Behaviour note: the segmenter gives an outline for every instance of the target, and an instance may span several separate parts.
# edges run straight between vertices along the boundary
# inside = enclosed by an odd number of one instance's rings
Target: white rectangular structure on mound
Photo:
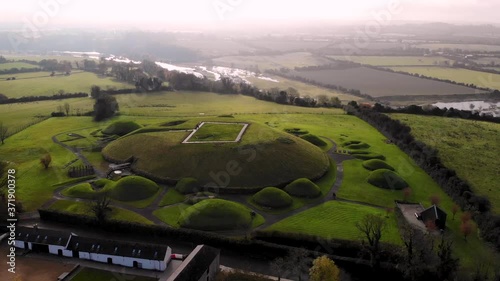
[[[249,123],[235,122],[202,122],[201,124],[190,133],[182,143],[185,144],[193,144],[212,143],[235,143],[240,141],[247,128],[250,124]],[[243,126],[236,138],[235,140],[229,141],[189,141],[198,131],[201,127],[205,125],[206,124],[210,124],[231,125],[241,125]]]
[[[79,236],[73,233],[68,233],[45,229],[22,227],[17,227],[16,232],[15,247],[22,249],[30,250],[35,252],[48,253],[60,256],[84,259],[104,263],[151,270],[164,271],[170,261],[172,252],[170,247],[164,245],[160,245],[140,243],[135,243],[84,237]]]

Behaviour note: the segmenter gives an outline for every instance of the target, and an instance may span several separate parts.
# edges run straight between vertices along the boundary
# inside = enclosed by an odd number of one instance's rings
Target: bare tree
[[[106,194],[105,196],[102,196],[91,205],[91,210],[94,214],[99,223],[106,221],[107,216],[110,210],[112,209],[109,207],[110,201]]]
[[[288,265],[287,261],[283,258],[279,257],[270,262],[270,267],[273,274],[277,276],[279,281],[280,281],[282,276],[283,278],[285,274],[288,270]]]
[[[380,242],[381,238],[386,226],[385,220],[382,216],[371,214],[367,214],[360,222],[356,223],[356,227],[361,233],[363,237],[363,244],[368,251],[370,255],[370,259],[372,267],[379,267]]]
[[[64,105],[64,109],[66,113],[66,116],[69,116],[70,108],[70,104],[66,102]]]
[[[0,122],[0,139],[2,143],[3,145],[6,138],[7,138],[8,128],[3,122]]]

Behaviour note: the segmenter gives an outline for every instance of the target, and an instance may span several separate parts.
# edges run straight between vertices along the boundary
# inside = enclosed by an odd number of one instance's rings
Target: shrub
[[[319,187],[307,178],[300,178],[287,185],[284,190],[289,194],[293,196],[309,198],[313,198],[318,197],[321,193],[321,191]]]
[[[110,192],[110,196],[115,199],[121,201],[133,201],[142,200],[150,197],[154,195],[159,190],[159,186],[154,182],[148,179],[138,176],[129,176],[119,180],[114,187]]]
[[[320,138],[315,135],[311,134],[304,134],[306,135],[301,136],[301,138],[317,146],[325,146],[328,144]]]
[[[256,193],[252,198],[253,201],[258,204],[265,207],[276,208],[282,208],[286,207],[291,206],[293,202],[293,198],[288,194],[284,191],[275,187],[267,187],[262,190]]]
[[[175,189],[181,193],[184,194],[194,193],[198,191],[199,187],[199,183],[198,183],[197,179],[193,178],[183,178],[176,183]]]
[[[409,186],[397,173],[387,169],[379,169],[372,172],[369,176],[367,180],[369,183],[375,186],[386,189],[390,189],[401,190]]]
[[[379,159],[370,159],[372,160],[367,160],[362,163],[363,167],[367,169],[372,171],[380,169],[387,169],[392,171],[396,170],[393,167],[384,161]]]
[[[108,135],[114,135],[123,136],[131,132],[141,128],[142,127],[138,124],[132,121],[117,121],[110,125],[101,132]]]

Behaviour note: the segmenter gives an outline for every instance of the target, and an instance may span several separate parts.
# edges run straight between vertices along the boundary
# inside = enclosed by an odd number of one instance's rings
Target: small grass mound
[[[95,191],[89,183],[83,183],[71,187],[61,192],[65,196],[75,198],[89,199],[93,199],[96,198],[99,193]]]
[[[184,178],[180,180],[179,180],[176,185],[175,188],[177,191],[183,194],[188,194],[197,192],[199,190],[199,186],[200,186],[196,178]]]
[[[409,186],[408,185],[405,180],[404,180],[396,173],[390,170],[386,169],[379,169],[372,172],[369,176],[367,180],[370,184],[381,188],[395,190],[401,190]]]
[[[288,194],[284,191],[275,187],[267,187],[253,195],[252,200],[256,203],[262,206],[272,208],[283,208],[291,206],[293,202],[293,198]]]
[[[160,187],[154,182],[148,179],[142,177],[136,176],[129,176],[119,180],[115,185],[113,189],[110,190],[110,196],[115,199],[121,201],[136,201],[145,199],[150,197],[156,194]]]
[[[350,149],[366,149],[370,147],[370,145],[366,143],[362,142],[352,143],[351,141],[351,143],[347,145],[343,145],[347,148]]]
[[[289,184],[285,187],[285,191],[289,194],[293,196],[299,197],[312,198],[318,197],[321,193],[321,191],[319,187],[314,183],[308,179],[306,178],[301,178],[296,180]]]
[[[179,223],[181,227],[203,230],[226,230],[242,228],[248,228],[252,223],[252,219],[251,210],[240,204],[233,202],[220,199],[207,199],[187,208],[179,217]]]
[[[305,135],[309,133],[309,131],[298,128],[288,128],[284,129],[285,132],[298,136]]]
[[[114,135],[123,136],[136,130],[141,128],[142,126],[132,121],[117,121],[110,125],[102,131],[104,134],[109,135]]]
[[[358,159],[365,160],[377,159],[381,160],[385,160],[385,156],[377,153],[366,151],[350,151],[350,154],[353,156]]]
[[[180,125],[188,121],[186,120],[175,120],[177,121],[165,122],[167,123],[160,124],[160,126],[165,127],[175,126]]]
[[[393,167],[386,162],[382,160],[378,159],[370,159],[372,160],[367,160],[362,163],[363,167],[367,169],[368,170],[372,171],[380,169],[385,169],[393,171],[395,170]]]
[[[317,136],[312,134],[306,134],[302,136],[301,137],[301,138],[315,145],[320,147],[328,145],[327,144],[327,143]]]

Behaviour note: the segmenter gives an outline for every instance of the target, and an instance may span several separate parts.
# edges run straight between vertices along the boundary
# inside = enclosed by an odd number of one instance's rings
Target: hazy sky
[[[42,25],[74,23],[113,24],[111,25],[138,23],[150,24],[155,23],[171,23],[216,24],[220,25],[229,23],[270,19],[277,20],[297,20],[310,21],[314,20],[351,21],[368,21],[373,19],[373,14],[389,13],[392,20],[412,20],[454,22],[499,22],[500,0],[342,0],[187,0],[180,0],[176,1],[168,0],[84,0],[0,0],[1,5],[0,16],[0,21],[9,21],[22,22],[27,20]],[[387,8],[392,4],[394,9]]]

